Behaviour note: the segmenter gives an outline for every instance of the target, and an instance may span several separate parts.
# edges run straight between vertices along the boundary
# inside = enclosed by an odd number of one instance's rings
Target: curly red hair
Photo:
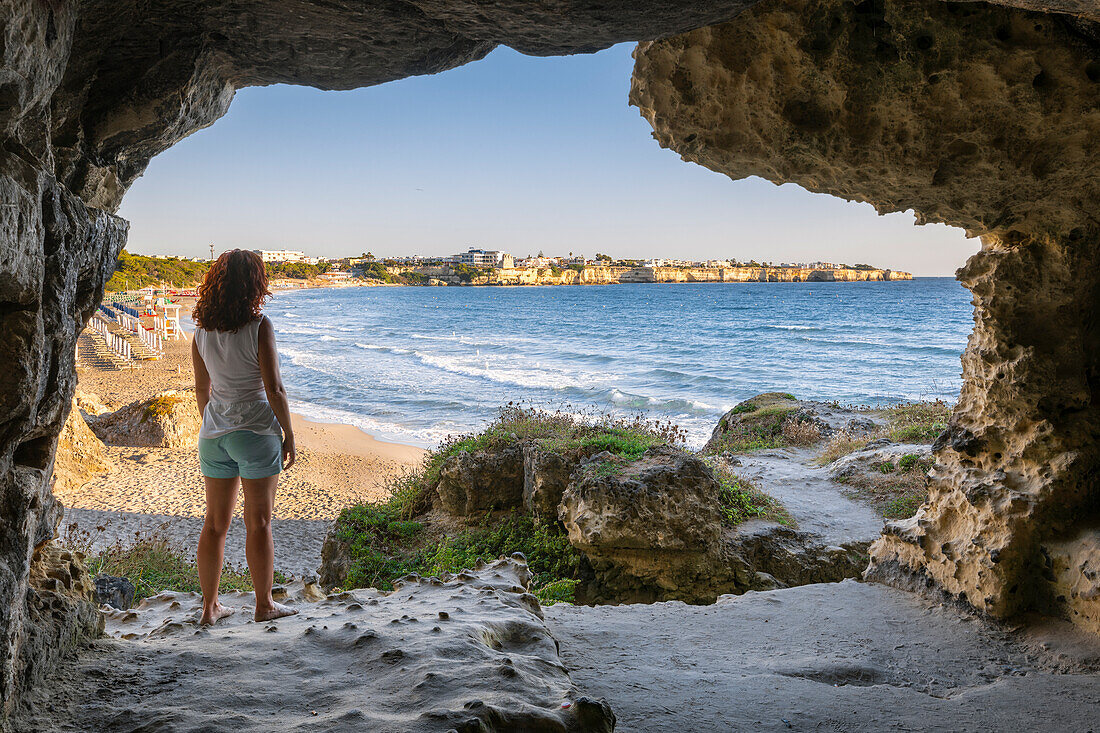
[[[263,262],[258,254],[249,250],[234,249],[222,253],[207,273],[198,289],[198,300],[192,312],[192,318],[197,325],[207,331],[235,332],[248,323],[260,317],[263,304],[270,296],[267,273]]]

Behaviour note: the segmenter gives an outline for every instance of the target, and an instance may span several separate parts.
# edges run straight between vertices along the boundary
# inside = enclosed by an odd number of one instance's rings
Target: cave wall
[[[0,726],[4,727],[21,690],[37,683],[66,649],[95,631],[95,616],[87,611],[79,558],[66,557],[50,545],[61,510],[49,490],[57,437],[70,407],[74,384],[75,339],[100,298],[126,236],[127,223],[113,215],[128,188],[156,154],[225,114],[238,87],[279,83],[308,84],[326,89],[349,89],[447,69],[482,58],[499,43],[536,55],[595,51],[621,41],[660,37],[731,18],[756,0],[674,0],[660,3],[599,0],[583,4],[554,0],[533,4],[524,0],[323,2],[312,0],[242,0],[230,3],[200,0],[9,0],[0,5],[0,346],[0,626]]]
[[[0,726],[23,687],[34,683],[90,623],[80,610],[79,563],[48,548],[60,510],[48,489],[56,441],[72,397],[74,339],[97,303],[126,235],[126,223],[114,215],[126,190],[156,154],[226,113],[236,88],[281,82],[343,90],[448,69],[481,58],[499,43],[536,55],[595,51],[620,41],[671,38],[640,49],[632,99],[647,111],[661,142],[694,161],[739,177],[751,173],[877,204],[883,211],[914,207],[925,220],[955,223],[985,237],[984,253],[966,269],[979,302],[978,328],[967,355],[967,388],[941,456],[941,509],[933,500],[909,540],[903,527],[883,546],[883,562],[952,588],[949,577],[978,577],[982,563],[1004,563],[987,581],[989,602],[960,587],[979,608],[1013,609],[1006,583],[1037,563],[1033,549],[1042,545],[1049,593],[1068,587],[1087,595],[1089,574],[1065,570],[1092,540],[1091,525],[1054,508],[1054,497],[1091,507],[1093,443],[1072,430],[1092,426],[1092,359],[1037,334],[1022,312],[1040,306],[1012,293],[1036,289],[1026,263],[1042,262],[1048,274],[1087,264],[1098,228],[1088,209],[1096,199],[1096,153],[1097,9],[1091,0],[1042,0],[1049,17],[961,2],[786,2],[744,14],[757,0],[594,0],[583,5],[560,0],[418,0],[365,2],[298,0],[8,0],[0,6],[0,346],[0,685]],[[990,521],[1005,526],[1005,552],[956,550],[933,563],[928,548],[943,532],[980,543]],[[1013,482],[1011,506],[1028,505],[1018,523],[998,520],[1007,479],[969,454],[987,456],[998,439]],[[1074,319],[1092,306],[1090,287],[1061,288],[1038,312]],[[1034,431],[996,435],[981,411],[998,419],[1027,414]],[[1018,386],[998,393],[986,382],[1003,360]],[[1051,400],[1037,383],[1051,374],[1060,386]],[[987,499],[960,487],[964,473],[972,486],[991,485]],[[936,525],[950,503],[964,519]],[[1004,7],[1031,7],[1037,0],[998,0]],[[1080,325],[1080,339],[1092,339],[1091,326]],[[736,18],[735,23],[679,34]]]
[[[962,360],[964,384],[948,429],[938,442],[929,500],[912,519],[890,523],[883,538],[873,546],[868,578],[947,592],[998,618],[1033,609],[1058,612],[1087,628],[1100,632],[1100,488],[1098,484],[1098,268],[1100,256],[1100,44],[1095,26],[1079,18],[1037,14],[977,3],[948,3],[926,0],[768,0],[731,22],[638,46],[630,100],[652,124],[656,140],[688,160],[739,179],[752,175],[874,205],[880,213],[915,210],[918,222],[947,222],[982,238],[982,248],[958,274],[974,294],[975,328]]]

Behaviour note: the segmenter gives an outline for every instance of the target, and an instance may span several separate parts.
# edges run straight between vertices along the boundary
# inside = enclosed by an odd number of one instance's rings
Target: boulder
[[[699,458],[674,448],[662,446],[653,448],[631,463],[605,452],[592,457],[578,468],[560,503],[559,516],[568,533],[570,543],[585,555],[577,598],[579,602],[596,603],[647,602],[674,599],[696,602],[712,602],[720,592],[736,591],[735,570],[718,562],[722,515],[717,500],[719,487],[709,467]],[[742,568],[741,577],[746,584],[751,580],[748,567]]]
[[[574,473],[580,465],[601,451],[597,448],[586,446],[560,451],[550,451],[535,445],[526,445],[524,449],[524,483],[523,506],[532,515],[544,522],[556,522],[558,518],[558,510],[563,494],[569,485]]]
[[[607,452],[600,453],[581,465],[579,474],[563,495],[558,515],[568,530],[570,542],[585,553],[594,554],[617,550],[658,550],[678,552],[701,552],[717,541],[722,516],[716,499],[719,489],[710,469],[702,460],[685,452],[664,446],[649,449],[639,460],[627,462]]]
[[[436,490],[439,502],[444,511],[457,516],[466,516],[485,512],[491,509],[509,509],[522,506],[524,499],[524,460],[523,447],[518,444],[510,444],[498,449],[469,452],[463,451],[447,458],[442,465]]]
[[[104,575],[98,575],[94,581],[94,593],[95,601],[100,605],[107,605],[119,610],[128,610],[132,606],[136,589],[134,585],[127,578]]]
[[[74,395],[75,406],[80,412],[86,421],[91,422],[100,415],[111,412],[110,408],[100,400],[98,396],[94,394],[77,390]]]
[[[68,491],[78,488],[89,480],[108,471],[111,465],[105,446],[88,426],[74,399],[73,407],[65,423],[59,436],[54,465],[54,491],[64,494]]]
[[[138,447],[162,447],[179,448],[192,447],[196,444],[201,423],[193,390],[170,390],[159,393],[148,399],[135,401],[113,413],[101,415],[92,427],[96,435],[107,444]]]
[[[818,410],[819,404],[800,401],[788,393],[772,392],[758,395],[738,403],[720,418],[703,450],[704,453],[722,453],[730,439],[752,442],[806,445],[832,434],[834,427],[829,419],[821,417]]]
[[[915,460],[923,462],[932,460],[931,446],[924,444],[892,443],[883,439],[869,444],[864,448],[839,458],[829,465],[829,471],[834,479],[843,479],[862,473],[876,470],[876,466],[887,464],[898,466],[909,456],[915,456]]]

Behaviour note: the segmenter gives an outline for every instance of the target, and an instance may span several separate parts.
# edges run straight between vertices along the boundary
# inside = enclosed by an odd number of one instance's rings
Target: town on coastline
[[[628,283],[688,283],[900,281],[913,279],[911,273],[858,263],[853,265],[823,261],[790,263],[740,261],[735,259],[694,261],[662,258],[638,259],[615,259],[599,252],[592,258],[571,252],[566,256],[531,255],[520,258],[504,251],[469,248],[466,252],[440,257],[376,257],[371,253],[335,258],[313,257],[299,250],[256,250],[265,263],[275,289],[291,289],[305,287],[383,285],[462,286],[597,285]],[[135,255],[123,251],[117,271],[106,289],[114,292],[156,287],[187,291],[197,284],[210,263],[209,259]]]

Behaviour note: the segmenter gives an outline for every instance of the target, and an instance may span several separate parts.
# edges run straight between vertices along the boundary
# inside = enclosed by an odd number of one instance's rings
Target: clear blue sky
[[[632,44],[623,44],[594,55],[535,59],[501,47],[482,61],[430,77],[417,77],[357,91],[329,92],[284,85],[240,90],[227,116],[157,157],[128,193],[120,213],[132,222],[128,250],[136,253],[206,256],[212,241],[218,252],[229,248],[300,249],[317,256],[338,256],[370,251],[379,256],[409,254],[441,255],[479,246],[525,254],[606,253],[616,257],[735,258],[782,261],[823,260],[870,263],[925,275],[951,275],[979,245],[945,226],[915,227],[909,213],[878,217],[871,207],[754,179],[734,182],[658,147],[648,125],[628,103]]]

